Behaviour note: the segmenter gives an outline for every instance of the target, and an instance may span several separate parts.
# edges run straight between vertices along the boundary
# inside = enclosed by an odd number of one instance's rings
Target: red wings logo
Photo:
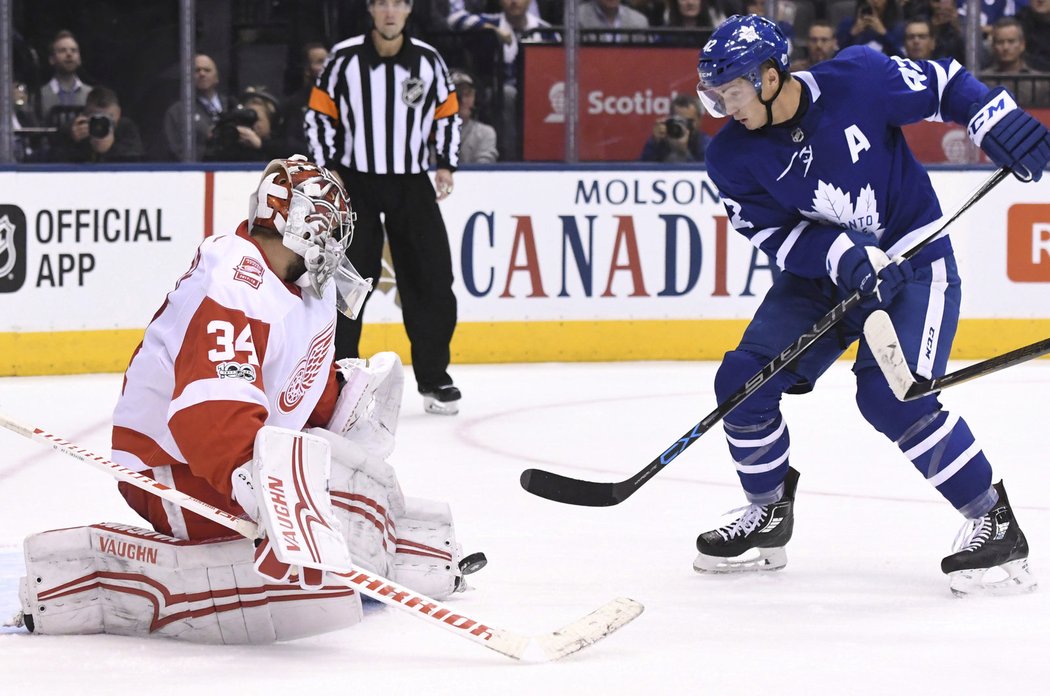
[[[279,396],[277,402],[279,411],[285,414],[291,413],[299,404],[314,383],[318,375],[326,365],[326,356],[334,338],[335,325],[334,321],[313,339],[307,353],[296,366]]]

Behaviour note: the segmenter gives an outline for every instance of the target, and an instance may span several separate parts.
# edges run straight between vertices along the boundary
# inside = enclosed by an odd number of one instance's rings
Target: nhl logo
[[[798,143],[802,142],[805,137],[804,133],[799,127],[793,130],[791,135],[793,142]]]
[[[422,104],[424,96],[424,84],[422,79],[415,77],[411,77],[404,80],[402,84],[402,100],[409,108],[417,108]]]

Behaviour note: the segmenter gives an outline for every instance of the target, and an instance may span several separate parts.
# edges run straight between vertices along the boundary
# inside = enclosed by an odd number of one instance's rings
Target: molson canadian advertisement
[[[701,166],[694,170],[580,169],[457,172],[455,193],[441,204],[452,254],[460,319],[453,345],[454,362],[496,362],[581,360],[718,359],[733,346],[779,269],[731,228],[717,193]],[[258,185],[259,171],[105,172],[0,173],[0,350],[0,375],[123,370],[145,327],[192,260],[196,247],[206,235],[232,233],[247,214],[249,193]],[[1050,336],[1050,204],[1042,202],[1041,188],[1007,179],[949,227],[963,278],[963,320],[952,356],[970,359],[986,357]],[[368,354],[389,348],[408,358],[394,271],[388,263],[366,308],[362,351]],[[991,173],[981,170],[932,172],[945,214],[953,213]]]

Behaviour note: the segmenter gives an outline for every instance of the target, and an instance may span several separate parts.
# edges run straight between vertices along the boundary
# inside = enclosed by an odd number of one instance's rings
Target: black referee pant
[[[411,346],[411,361],[419,390],[423,391],[453,383],[447,371],[450,361],[450,344],[457,322],[457,302],[452,289],[453,275],[448,237],[433,186],[427,174],[374,174],[358,172],[338,167],[357,218],[352,242],[346,255],[363,277],[372,278],[377,287],[380,278],[384,235],[380,214],[385,214],[385,231],[389,241],[405,327]],[[355,321],[339,313],[335,340],[336,359],[359,357],[359,343],[365,307]]]

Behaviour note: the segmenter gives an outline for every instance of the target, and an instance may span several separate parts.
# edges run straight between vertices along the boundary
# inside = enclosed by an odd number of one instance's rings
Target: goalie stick
[[[623,502],[758,389],[788,364],[795,360],[862,301],[859,291],[855,291],[833,308],[790,346],[786,348],[739,389],[728,397],[702,420],[636,474],[620,482],[598,482],[578,479],[539,469],[527,469],[520,475],[520,484],[529,493],[557,502],[582,506],[601,507],[611,506]],[[1010,174],[1007,168],[999,168],[955,213],[934,232],[903,253],[901,258],[909,259],[937,238],[958,218]]]
[[[865,319],[864,336],[891,389],[899,401],[910,401],[958,385],[1050,353],[1050,338],[1020,348],[930,380],[917,380],[908,365],[889,315],[884,310],[878,310]]]
[[[487,625],[431,598],[362,568],[353,565],[347,573],[327,572],[328,577],[382,603],[399,608],[413,616],[514,659],[533,662],[553,661],[574,653],[595,643],[638,617],[644,609],[643,605],[631,599],[621,597],[610,601],[583,617],[553,632],[537,636],[531,636]],[[146,476],[115,463],[39,428],[26,426],[0,414],[0,426],[24,437],[51,446],[54,450],[100,469],[115,478],[162,498],[235,531],[248,539],[259,539],[262,533],[258,526],[249,520],[239,518]]]

